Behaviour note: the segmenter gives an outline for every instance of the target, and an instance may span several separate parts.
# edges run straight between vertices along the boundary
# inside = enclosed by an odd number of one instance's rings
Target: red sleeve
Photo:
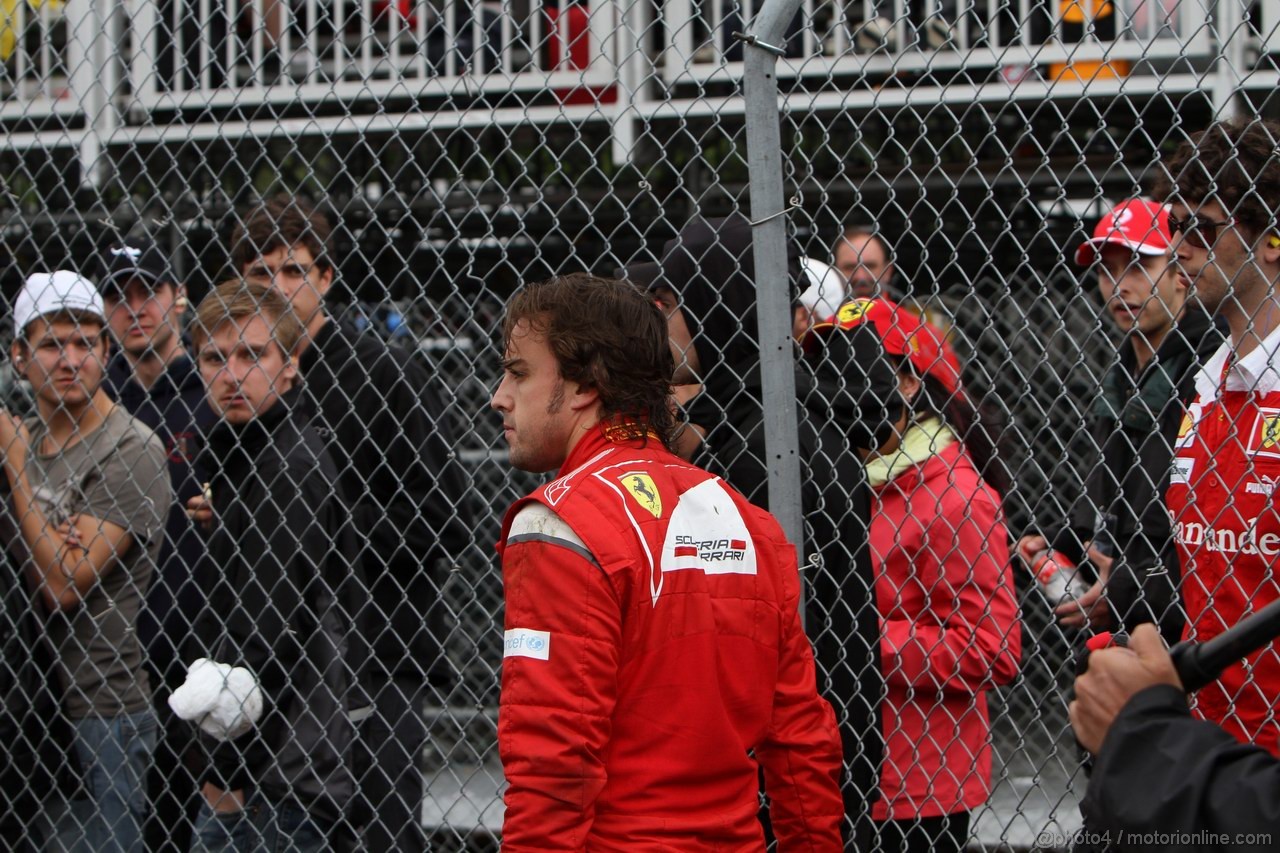
[[[1019,613],[1009,561],[1007,534],[997,499],[984,488],[966,500],[959,489],[951,485],[939,498],[940,510],[929,526],[913,572],[920,582],[931,584],[928,613],[891,615],[885,622],[881,647],[887,683],[973,692],[1010,682],[1017,674],[1020,660],[1020,632]]]
[[[611,720],[616,699],[621,612],[613,590],[603,572],[585,550],[543,538],[516,542],[513,536],[503,554],[505,634],[498,732],[499,751],[507,784],[502,847],[504,851],[542,850],[583,851],[594,819],[595,803],[605,783],[604,751],[610,737]]]
[[[833,711],[828,703],[817,694],[815,668],[811,647],[799,619],[799,582],[793,549],[787,546],[780,562],[791,575],[785,582],[784,626],[779,653],[779,671],[769,732],[755,754],[764,771],[766,793],[770,798],[770,816],[779,851],[830,851],[843,849],[840,829],[845,810],[839,786],[842,758],[840,737]]]

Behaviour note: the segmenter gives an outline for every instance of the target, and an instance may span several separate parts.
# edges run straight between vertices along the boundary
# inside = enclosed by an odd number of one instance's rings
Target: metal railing
[[[3,17],[13,46],[2,66],[0,120],[23,119],[9,147],[80,145],[91,182],[94,161],[104,146],[240,133],[339,134],[486,124],[551,123],[563,118],[611,123],[615,159],[628,160],[645,123],[703,111],[742,112],[738,96],[688,98],[683,88],[740,80],[742,47],[732,38],[753,12],[753,4],[636,1],[560,4],[386,0],[157,0],[72,4],[20,1]],[[1162,87],[1191,91],[1204,85],[1206,70],[1224,50],[1243,51],[1240,14],[1221,4],[1139,2],[1121,7],[1112,39],[1098,33],[1087,8],[1073,42],[1064,37],[1062,16],[1055,3],[960,0],[948,14],[931,1],[923,17],[911,15],[904,0],[883,4],[806,1],[789,34],[777,74],[793,81],[788,104],[820,109],[892,104],[906,97],[952,101],[1005,98],[1021,83],[1025,97],[1044,97],[1057,82],[1056,97],[1075,97],[1083,91],[1069,69],[1127,63],[1126,72],[1089,79],[1093,93],[1151,90],[1151,73],[1163,76]],[[895,75],[954,73],[963,69],[963,77],[910,88],[879,84]],[[316,115],[245,119],[259,106],[307,103]],[[1224,92],[1248,83],[1238,77],[1209,81]],[[31,128],[32,119],[58,115],[56,127]],[[854,81],[848,90],[823,83]],[[364,103],[377,110],[339,108]]]

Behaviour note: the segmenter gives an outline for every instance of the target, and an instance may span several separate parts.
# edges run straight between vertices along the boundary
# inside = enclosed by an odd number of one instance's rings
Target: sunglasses
[[[1175,236],[1181,232],[1188,244],[1196,248],[1209,249],[1215,244],[1218,238],[1218,228],[1226,227],[1235,224],[1235,219],[1230,219],[1222,221],[1208,220],[1202,220],[1193,214],[1182,220],[1171,215],[1168,220],[1171,236]]]

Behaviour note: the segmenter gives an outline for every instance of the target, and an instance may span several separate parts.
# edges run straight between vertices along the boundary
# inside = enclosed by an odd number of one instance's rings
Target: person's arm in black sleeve
[[[366,573],[374,601],[373,622],[367,614],[360,622],[367,627],[375,658],[385,670],[442,684],[453,680],[446,659],[439,651],[448,631],[448,612],[441,594],[450,566],[464,555],[472,535],[465,501],[467,485],[457,454],[444,402],[422,364],[393,349],[377,362],[365,395],[368,404],[360,410],[379,413],[370,422],[366,439],[375,443],[374,458],[355,460],[377,473],[365,475],[369,482],[368,494],[354,497],[353,526],[374,558],[366,561]]]
[[[1140,843],[1124,844],[1126,834],[1158,833],[1186,833],[1193,843],[1176,845],[1179,850],[1228,850],[1271,849],[1280,838],[1280,761],[1259,747],[1243,744],[1214,724],[1191,717],[1184,691],[1171,685],[1155,685],[1137,694],[1123,707],[1109,731],[1098,754],[1082,810],[1092,832],[1109,833],[1120,849],[1139,849]],[[1227,836],[1227,840],[1207,838],[1209,833]],[[1252,844],[1241,835],[1255,834]],[[1202,833],[1199,844],[1194,833]]]
[[[1065,522],[1049,526],[1047,537],[1053,549],[1063,554],[1076,565],[1084,562],[1086,555],[1086,546],[1093,537],[1098,513],[1097,497],[1104,477],[1112,476],[1104,467],[1102,460],[1097,460],[1091,468],[1085,484],[1085,490],[1072,505]]]
[[[387,565],[406,560],[421,567],[441,558],[455,559],[469,541],[464,501],[466,482],[456,456],[456,446],[438,388],[418,361],[392,350],[373,367],[370,386],[360,396],[374,414],[367,431],[381,455],[375,472],[364,475],[382,480],[364,496],[353,496],[357,526]]]
[[[1064,519],[1044,519],[1046,536],[1053,549],[1060,552],[1077,565],[1085,561],[1087,545],[1094,536],[1099,512],[1108,511],[1119,488],[1117,477],[1125,474],[1109,468],[1106,450],[1110,437],[1111,427],[1099,424],[1095,414],[1091,419],[1088,433],[1093,451],[1089,455],[1091,461],[1083,485],[1083,490],[1072,503]]]
[[[337,530],[329,529],[316,511],[332,498],[332,488],[321,472],[295,462],[279,472],[263,472],[263,479],[271,484],[270,493],[246,495],[246,504],[252,508],[252,524],[236,544],[234,562],[226,568],[237,589],[237,605],[226,619],[227,646],[210,650],[217,662],[247,668],[257,680],[263,697],[262,722],[270,716],[272,708],[284,701],[302,659],[303,628],[320,616],[305,612],[307,586],[321,578],[323,563],[331,551]],[[252,735],[245,735],[233,741],[218,744],[209,739],[215,783],[227,790],[252,782],[244,777],[242,748]],[[261,484],[250,487],[261,491]]]

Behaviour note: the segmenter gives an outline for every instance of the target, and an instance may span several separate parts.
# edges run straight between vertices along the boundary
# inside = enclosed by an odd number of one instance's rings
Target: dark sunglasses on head
[[[1216,243],[1218,236],[1218,228],[1226,227],[1236,223],[1233,219],[1220,221],[1210,220],[1203,220],[1192,214],[1183,219],[1170,215],[1169,220],[1170,236],[1175,236],[1181,232],[1188,244],[1196,248],[1209,249]]]

